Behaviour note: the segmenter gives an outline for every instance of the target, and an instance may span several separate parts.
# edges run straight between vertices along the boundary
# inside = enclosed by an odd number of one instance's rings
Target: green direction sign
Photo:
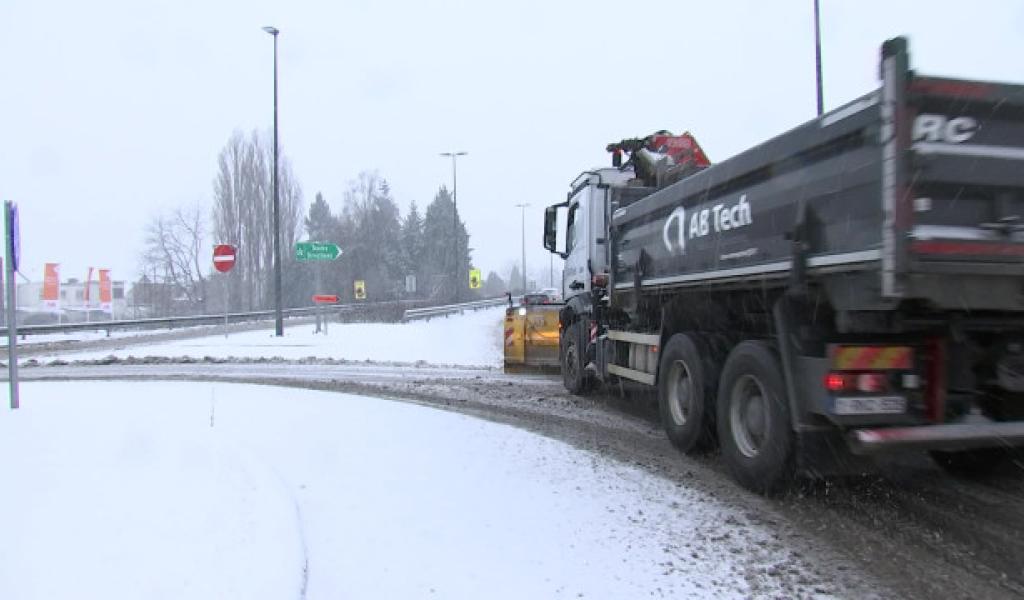
[[[298,242],[295,246],[295,252],[296,260],[301,261],[327,261],[334,260],[340,257],[342,253],[341,249],[337,244],[326,242]]]

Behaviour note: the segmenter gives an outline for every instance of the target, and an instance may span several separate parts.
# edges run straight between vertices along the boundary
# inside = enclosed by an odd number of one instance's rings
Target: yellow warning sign
[[[482,287],[481,274],[479,269],[471,269],[469,272],[469,289],[478,289]]]
[[[366,299],[366,295],[365,280],[356,280],[354,283],[354,295],[355,299],[360,300]]]

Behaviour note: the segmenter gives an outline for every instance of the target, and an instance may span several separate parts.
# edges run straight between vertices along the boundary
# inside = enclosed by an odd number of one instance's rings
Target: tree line
[[[341,196],[340,209],[334,210],[320,191],[304,213],[303,191],[284,152],[279,157],[279,197],[284,306],[308,306],[313,293],[338,294],[343,301],[353,301],[353,282],[364,281],[368,301],[406,299],[445,301],[464,299],[484,293],[494,296],[503,292],[506,284],[494,273],[489,273],[483,290],[468,290],[468,274],[472,266],[470,236],[446,187],[440,187],[422,213],[414,200],[403,216],[385,178],[373,171],[364,171],[348,184]],[[249,136],[235,131],[219,153],[212,191],[212,205],[208,212],[199,203],[156,214],[148,221],[140,279],[135,285],[135,301],[150,306],[152,314],[186,314],[223,310],[240,311],[266,309],[273,306],[272,147],[266,136],[254,131]],[[295,259],[295,244],[302,239],[339,244],[343,253],[339,260],[323,262],[300,262]],[[238,249],[235,267],[226,275],[211,270],[211,244],[233,244]]]
[[[333,212],[323,195],[318,192],[303,223],[310,240],[338,243],[344,253],[341,259],[327,263],[302,263],[306,281],[319,282],[321,290],[349,295],[355,280],[365,281],[368,298],[387,299],[409,298],[455,299],[465,287],[471,263],[470,238],[463,221],[453,214],[454,206],[450,193],[444,186],[439,189],[423,215],[414,201],[403,217],[385,179],[375,172],[363,172],[345,189],[341,211]]]

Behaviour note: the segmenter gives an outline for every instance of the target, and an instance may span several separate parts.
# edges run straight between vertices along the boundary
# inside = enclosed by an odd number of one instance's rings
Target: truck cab
[[[561,256],[565,261],[562,277],[562,295],[565,302],[589,304],[595,275],[606,274],[610,271],[611,253],[608,225],[613,211],[625,201],[634,201],[650,193],[652,189],[634,185],[633,169],[601,168],[583,173],[572,182],[566,201],[547,208],[545,213],[544,244],[546,249]]]

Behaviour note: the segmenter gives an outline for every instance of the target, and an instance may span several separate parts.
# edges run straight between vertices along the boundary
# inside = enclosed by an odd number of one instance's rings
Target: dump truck
[[[881,45],[880,87],[842,106],[722,162],[711,164],[690,135],[685,149],[659,148],[658,135],[610,145],[614,166],[586,171],[573,181],[566,200],[545,209],[544,246],[565,259],[562,281],[565,304],[559,311],[559,363],[565,388],[580,394],[603,382],[656,390],[667,438],[685,453],[717,446],[731,474],[745,487],[762,493],[780,490],[798,473],[826,474],[871,468],[872,456],[907,450],[928,451],[948,470],[977,473],[993,467],[1024,442],[1024,86],[925,76],[911,70],[906,38],[894,38]]]

